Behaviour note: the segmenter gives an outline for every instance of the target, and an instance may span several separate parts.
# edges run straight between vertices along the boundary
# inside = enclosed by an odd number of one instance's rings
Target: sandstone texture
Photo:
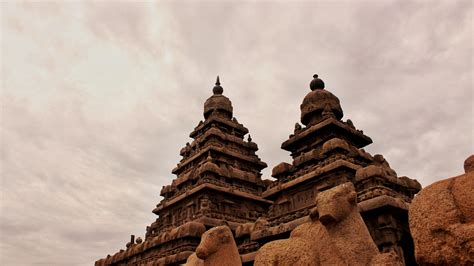
[[[409,211],[409,223],[415,246],[415,255],[417,262],[421,265],[474,265],[474,155],[471,155],[465,162],[465,174],[440,181],[433,184],[425,188],[416,196],[411,205]]]
[[[201,241],[196,250],[188,259],[186,263],[187,266],[196,266],[200,265],[209,266],[219,266],[217,265],[235,266],[242,265],[239,253],[231,231],[228,226],[217,226],[205,232],[202,236]]]

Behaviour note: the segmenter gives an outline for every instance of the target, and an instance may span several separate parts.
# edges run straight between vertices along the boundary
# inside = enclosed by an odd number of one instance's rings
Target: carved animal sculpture
[[[352,183],[346,183],[320,193],[316,196],[316,208],[312,210],[310,216],[314,221],[300,225],[292,231],[289,239],[272,241],[266,244],[258,251],[255,261],[255,266],[284,265],[369,265],[372,261],[398,265],[398,256],[391,261],[389,256],[380,254],[368,231],[360,215],[356,201],[356,193]]]
[[[229,266],[233,266],[242,265],[239,253],[231,231],[228,226],[217,226],[205,232],[201,237],[201,241],[195,252],[188,259],[186,263],[187,266],[195,266],[199,265],[210,266],[224,265]]]
[[[465,174],[436,182],[425,188],[416,196],[410,206],[409,213],[409,223],[415,246],[415,258],[420,265],[474,265],[474,155],[472,155],[464,162]]]
[[[254,265],[259,266],[288,265],[319,265],[318,255],[312,253],[311,241],[305,238],[297,237],[290,237],[290,239],[276,240],[268,243],[261,247],[257,253],[255,260]]]
[[[185,265],[186,266],[204,266],[204,260],[201,259],[196,256],[196,253],[194,253],[189,256]]]

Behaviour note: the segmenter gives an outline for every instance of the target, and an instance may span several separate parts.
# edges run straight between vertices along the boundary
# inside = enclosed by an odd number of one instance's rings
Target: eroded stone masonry
[[[355,189],[358,208],[369,233],[380,252],[390,252],[396,254],[402,264],[415,264],[413,242],[408,226],[408,207],[415,194],[421,190],[421,185],[415,180],[404,176],[399,177],[382,155],[371,155],[362,148],[372,143],[371,139],[355,127],[351,120],[342,120],[343,112],[338,98],[326,89],[323,81],[315,74],[308,92],[301,105],[301,123],[296,123],[293,131],[287,140],[280,147],[290,152],[292,163],[281,162],[272,169],[272,176],[276,180],[262,179],[261,170],[268,166],[255,154],[259,147],[252,140],[247,129],[233,117],[233,109],[231,101],[224,94],[218,78],[212,94],[204,103],[204,118],[191,133],[192,143],[187,143],[181,150],[182,159],[172,172],[177,177],[168,185],[163,187],[160,194],[163,198],[153,211],[158,217],[146,230],[145,240],[131,238],[125,249],[97,261],[95,265],[176,265],[185,263],[188,257],[195,251],[201,240],[201,235],[210,228],[225,224],[232,230],[243,264],[253,264],[257,251],[266,243],[279,239],[286,239],[297,226],[309,221],[310,210],[315,207],[315,198],[319,193],[348,182],[352,183]]]

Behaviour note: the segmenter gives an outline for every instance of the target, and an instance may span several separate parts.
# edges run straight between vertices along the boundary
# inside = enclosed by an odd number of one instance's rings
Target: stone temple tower
[[[273,168],[272,176],[276,179],[262,195],[265,199],[273,201],[265,217],[267,221],[264,227],[253,231],[249,236],[251,242],[256,242],[261,245],[273,239],[286,238],[295,227],[307,220],[309,210],[315,206],[314,197],[320,192],[346,182],[353,182],[358,193],[358,203],[365,222],[375,242],[381,251],[395,250],[408,265],[414,262],[413,242],[409,233],[407,211],[412,198],[422,187],[417,181],[406,177],[397,177],[396,173],[389,165],[382,155],[373,156],[361,149],[373,141],[360,130],[356,129],[351,120],[342,121],[343,113],[339,99],[325,88],[325,84],[316,74],[310,84],[311,91],[306,95],[300,107],[302,125],[296,122],[293,134],[281,145],[282,149],[289,151],[293,160],[291,164],[282,162]]]
[[[252,142],[248,129],[238,122],[233,115],[233,109],[231,101],[224,94],[218,76],[211,96],[204,103],[204,118],[190,134],[193,139],[192,143],[187,143],[180,151],[182,159],[172,171],[177,177],[172,180],[171,184],[163,187],[161,191],[162,199],[153,211],[159,217],[146,230],[145,243],[133,244],[125,251],[106,260],[104,265],[131,265],[152,262],[158,265],[184,263],[189,255],[194,251],[199,243],[201,234],[209,228],[226,223],[234,230],[238,226],[245,223],[252,222],[264,214],[272,202],[262,198],[261,193],[267,188],[261,178],[261,170],[267,166],[256,154],[258,148],[256,143]]]

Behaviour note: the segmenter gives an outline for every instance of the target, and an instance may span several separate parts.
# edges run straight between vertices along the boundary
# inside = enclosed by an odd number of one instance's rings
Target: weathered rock
[[[392,251],[384,253],[382,253],[378,254],[371,259],[370,265],[379,266],[383,265],[384,266],[400,266],[404,265],[401,258],[400,258],[396,252]]]
[[[410,229],[414,240],[415,248],[415,255],[417,262],[421,265],[474,265],[474,168],[474,155],[472,155],[464,163],[466,173],[462,175],[439,181],[425,188],[416,196],[411,205],[409,211],[409,217]]]
[[[278,240],[267,243],[261,248],[259,250],[255,259],[254,265],[259,266],[291,265],[319,265],[318,256],[313,256],[312,251],[312,242],[304,238],[292,238],[290,239]]]
[[[205,232],[202,236],[201,241],[195,252],[188,259],[185,265],[192,266],[198,265],[213,266],[222,265],[233,266],[242,265],[239,253],[231,231],[228,226],[217,226]]]
[[[466,159],[464,163],[464,167],[465,173],[471,172],[474,171],[474,155],[472,155]]]

